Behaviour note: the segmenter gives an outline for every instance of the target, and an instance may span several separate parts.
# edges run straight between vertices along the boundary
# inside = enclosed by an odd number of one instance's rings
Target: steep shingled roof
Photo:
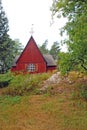
[[[53,55],[47,54],[43,54],[43,56],[46,62],[47,62],[47,66],[56,66],[56,64],[52,56]]]
[[[16,64],[16,63],[18,59],[20,56],[17,55],[14,59],[12,66],[14,66],[15,68]]]

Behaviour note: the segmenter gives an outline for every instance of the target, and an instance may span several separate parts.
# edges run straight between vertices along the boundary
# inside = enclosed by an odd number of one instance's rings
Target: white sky
[[[54,20],[54,25],[53,23],[50,27],[50,22],[52,22],[51,15],[50,6],[51,8],[52,0],[2,0],[2,4],[6,14],[9,21],[9,29],[10,29],[9,33],[10,37],[14,40],[15,39],[19,39],[21,43],[25,46],[27,43],[31,35],[30,32],[32,23],[33,24],[34,24],[33,28],[34,32],[33,36],[37,44],[42,45],[43,42],[47,39],[48,39],[48,47],[50,48],[51,45],[56,41],[61,42],[59,41],[63,38],[59,36],[60,31],[59,29],[65,24],[65,20],[63,19],[58,19],[58,18]]]

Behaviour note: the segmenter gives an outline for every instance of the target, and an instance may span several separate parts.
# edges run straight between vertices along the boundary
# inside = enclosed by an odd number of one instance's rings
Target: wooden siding
[[[26,72],[27,70],[27,66],[32,63],[35,64],[37,64],[37,69],[38,67],[37,71],[34,72],[37,73],[41,73],[46,72],[46,62],[43,57],[36,44],[32,36],[29,41],[24,50],[19,58],[16,63],[16,67],[12,67],[12,69],[10,70],[15,71],[21,71]]]

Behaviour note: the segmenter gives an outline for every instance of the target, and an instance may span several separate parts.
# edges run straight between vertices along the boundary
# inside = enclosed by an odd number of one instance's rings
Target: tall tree
[[[9,38],[8,39],[7,43],[8,42],[9,43],[9,47],[7,48],[6,52],[3,53],[3,57],[6,57],[4,61],[5,66],[4,69],[5,71],[6,69],[6,71],[10,69],[13,63],[14,58],[18,55],[20,55],[23,49],[23,47],[21,43],[20,44],[19,40],[15,39],[16,40],[13,40]]]
[[[64,42],[68,45],[68,49],[70,57],[68,57],[69,64],[71,62],[69,61],[73,62],[73,64],[77,65],[77,69],[79,69],[79,67],[80,67],[85,70],[87,70],[87,0],[53,0],[53,4],[52,8],[53,12],[58,14],[58,16],[68,17],[68,21],[64,27],[62,28],[61,33],[61,34],[65,31],[66,31],[68,35],[68,39]]]
[[[1,0],[0,1],[0,73],[4,73],[5,72],[11,67],[13,59],[17,53],[19,48],[21,47],[17,44],[17,42],[12,40],[7,33],[8,33],[9,29],[8,22],[8,20],[5,14],[5,10],[4,12],[2,5]]]
[[[45,41],[39,48],[42,53],[45,54],[49,52],[47,48],[48,42],[48,40],[45,40]]]
[[[56,43],[55,41],[51,47],[50,51],[49,52],[53,57],[56,61],[58,59],[58,55],[60,51],[60,47],[58,42],[56,40]]]
[[[2,5],[1,0],[0,1],[0,44],[1,44],[3,40],[4,42],[5,37],[6,39],[7,33],[9,31],[8,20],[3,9]]]
[[[9,29],[8,24],[8,20],[3,9],[2,5],[1,0],[0,1],[0,70],[1,72],[4,71],[5,63],[5,61],[7,54],[6,52],[9,47],[7,40],[8,42],[8,34],[7,33]],[[5,55],[5,53],[6,53],[6,54]]]

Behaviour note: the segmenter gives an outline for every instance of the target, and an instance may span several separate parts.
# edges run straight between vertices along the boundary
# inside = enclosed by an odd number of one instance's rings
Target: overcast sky
[[[30,33],[31,29],[31,25],[33,24],[33,28],[34,32],[33,36],[37,44],[42,45],[43,42],[47,39],[48,39],[48,47],[49,47],[56,41],[60,42],[61,38],[62,39],[59,34],[60,30],[59,29],[65,24],[65,20],[63,19],[57,19],[59,18],[54,19],[54,23],[52,25],[50,24],[52,21],[51,17],[51,13],[50,9],[52,2],[52,0],[2,0],[3,7],[7,16],[7,17],[9,21],[9,27],[10,31],[9,32],[10,36],[13,40],[15,39],[19,39],[21,43],[25,46],[27,43],[31,35]]]

